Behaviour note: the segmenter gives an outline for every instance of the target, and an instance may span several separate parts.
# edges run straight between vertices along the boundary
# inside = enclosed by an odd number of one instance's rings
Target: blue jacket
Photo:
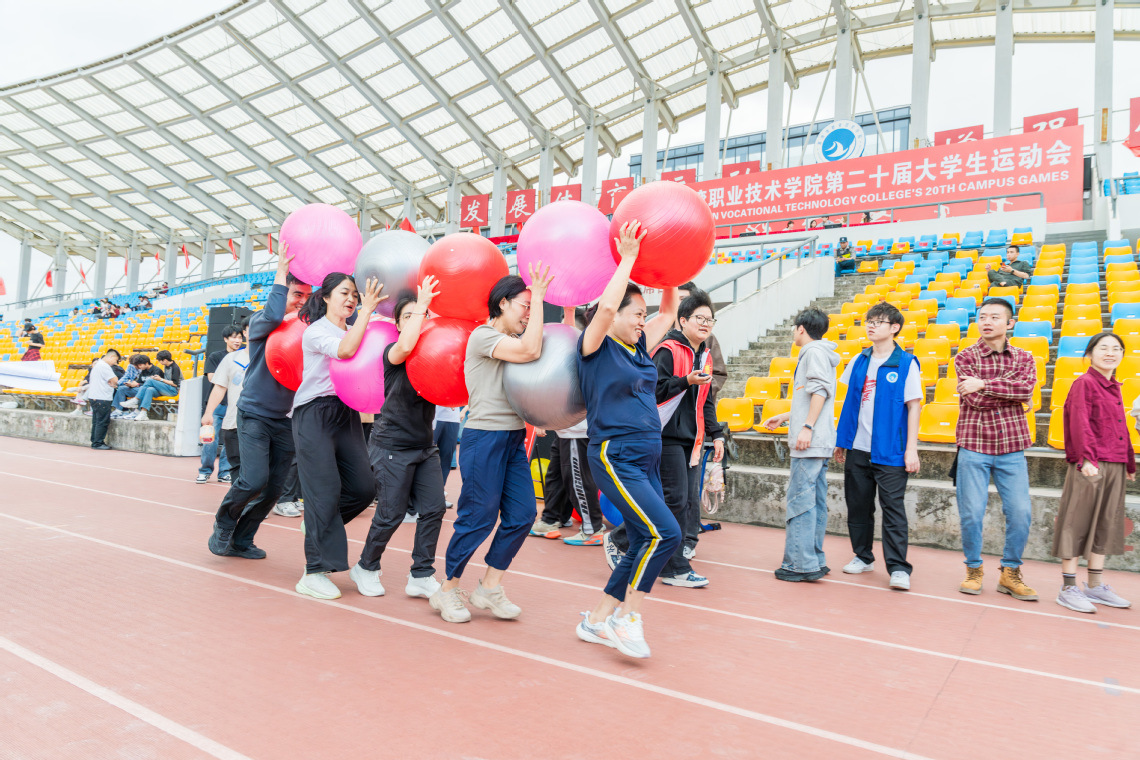
[[[291,410],[295,392],[281,385],[271,373],[265,362],[265,346],[267,338],[284,320],[288,286],[274,284],[263,309],[250,317],[248,337],[249,362],[237,408],[241,412],[271,419],[285,419]]]
[[[905,453],[908,431],[908,417],[905,396],[906,379],[912,365],[917,359],[896,345],[894,351],[880,367],[877,374],[872,425],[871,460],[873,464],[888,466],[905,466]],[[836,434],[836,448],[851,449],[858,431],[858,421],[863,390],[872,350],[868,347],[853,362],[847,392],[847,400],[843,405]]]

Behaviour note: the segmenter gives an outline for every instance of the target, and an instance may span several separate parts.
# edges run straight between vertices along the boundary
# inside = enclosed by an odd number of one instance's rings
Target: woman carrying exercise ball
[[[383,286],[371,277],[361,299],[354,279],[345,273],[332,273],[326,276],[319,291],[314,292],[299,312],[299,318],[308,325],[302,337],[303,376],[294,398],[292,417],[298,476],[305,505],[304,520],[306,571],[295,587],[297,592],[319,599],[336,599],[342,595],[328,574],[348,570],[346,524],[370,505],[376,490],[359,413],[349,407],[336,394],[330,376],[330,360],[351,358],[358,350],[371,314],[386,296],[379,295]],[[358,298],[363,308],[351,328],[346,323],[356,312]]]
[[[472,618],[459,585],[465,566],[492,530],[496,532],[484,560],[488,569],[469,597],[472,605],[503,619],[518,618],[521,608],[507,598],[500,581],[534,524],[537,512],[534,488],[524,444],[525,424],[508,403],[502,383],[505,363],[526,363],[540,358],[542,343],[543,298],[552,279],[539,261],[530,267],[530,287],[517,274],[504,277],[493,286],[488,298],[489,322],[476,328],[467,342],[464,369],[469,398],[468,420],[462,436],[459,457],[462,484],[452,536],[446,552],[446,580],[429,601],[446,622],[463,623]]]
[[[639,234],[640,222],[630,221],[621,226],[617,246],[621,261],[598,302],[579,341],[578,366],[580,383],[586,403],[589,445],[588,461],[598,486],[622,514],[629,538],[629,549],[614,568],[602,598],[592,612],[585,613],[575,632],[584,641],[612,646],[630,657],[645,658],[651,655],[644,636],[641,609],[644,598],[683,537],[677,521],[665,502],[660,475],[661,421],[656,402],[657,369],[646,347],[658,344],[675,323],[678,306],[677,288],[664,289],[658,314],[647,322],[647,305],[639,287],[628,280],[646,232]]]

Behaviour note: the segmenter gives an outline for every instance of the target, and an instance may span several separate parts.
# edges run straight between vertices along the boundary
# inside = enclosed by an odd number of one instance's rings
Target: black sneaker
[[[247,559],[264,559],[268,555],[265,551],[251,544],[244,549],[231,545],[226,553],[226,556],[240,557]]]
[[[208,541],[208,548],[214,554],[220,556],[230,556],[231,547],[233,535],[233,529],[223,529],[215,522],[213,532]]]
[[[816,581],[824,577],[830,571],[826,566],[817,571],[804,573],[791,571],[781,567],[776,570],[774,574],[777,579],[789,582],[807,582]]]

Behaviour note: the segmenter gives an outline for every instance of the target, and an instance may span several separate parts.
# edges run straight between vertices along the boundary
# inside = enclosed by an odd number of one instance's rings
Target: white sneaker
[[[365,596],[373,597],[384,596],[385,590],[379,579],[382,574],[381,570],[371,571],[362,568],[358,563],[351,568],[349,572],[350,579],[355,582],[360,593]]]
[[[622,653],[628,656],[638,658],[650,658],[650,650],[644,638],[643,622],[641,616],[636,613],[630,613],[618,619],[616,612],[605,620],[605,624],[607,636],[616,648]]]
[[[135,421],[145,421],[149,420],[149,414],[148,410],[144,409],[140,409],[131,419]]]
[[[134,409],[138,407],[140,403],[138,397],[133,397],[123,401],[120,406],[125,409]]]
[[[687,546],[683,548],[683,557],[688,560],[693,560],[696,556],[696,547]]]
[[[200,473],[197,476],[195,483],[199,484],[203,484],[207,483],[209,479],[209,475]]]
[[[342,597],[339,589],[331,580],[328,573],[305,573],[294,588],[298,593],[319,599],[326,600],[336,599]]]
[[[910,574],[902,570],[892,572],[890,578],[889,587],[893,589],[902,590],[910,590]]]
[[[296,518],[302,516],[302,512],[297,507],[296,502],[282,502],[274,505],[272,512],[283,517]]]
[[[410,597],[420,597],[430,599],[434,594],[440,590],[441,584],[432,576],[417,578],[409,574],[405,592]]]
[[[470,597],[471,604],[477,608],[490,610],[492,614],[501,619],[517,619],[521,614],[522,609],[507,598],[501,584],[492,589],[486,589],[479,580],[475,590]]]
[[[872,572],[874,569],[874,562],[868,563],[863,562],[860,558],[855,557],[841,569],[843,572],[849,574],[858,574],[866,572]]]
[[[613,648],[614,644],[608,637],[604,620],[600,623],[594,624],[589,622],[590,612],[582,612],[582,619],[576,627],[576,634],[579,639],[586,642],[601,644],[605,646]]]
[[[439,590],[429,598],[429,603],[432,608],[440,612],[443,620],[452,623],[462,623],[470,621],[471,615],[464,602],[464,592],[457,587],[449,591]]]
[[[411,514],[405,513],[401,523],[416,523],[418,520],[418,514]]]

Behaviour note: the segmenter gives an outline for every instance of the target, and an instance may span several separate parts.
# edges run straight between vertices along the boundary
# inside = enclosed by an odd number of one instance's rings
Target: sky
[[[0,84],[24,81],[113,56],[177,30],[231,4],[230,0],[181,0],[177,3],[134,0],[54,0],[50,2],[0,0],[0,15],[9,29],[19,29],[21,34],[8,36],[0,50]],[[1086,127],[1086,144],[1091,140],[1093,49],[1091,44],[1020,44],[1015,48],[1012,113],[1016,132],[1024,116],[1077,107]],[[930,132],[981,123],[990,131],[993,126],[993,48],[979,47],[939,49],[931,69]],[[910,57],[903,56],[867,62],[866,75],[877,110],[910,104]],[[1117,42],[1115,48],[1114,105],[1114,136],[1126,134],[1128,99],[1140,95],[1127,72],[1140,70],[1140,42]],[[791,96],[791,125],[830,119],[833,112],[832,82],[827,84],[818,114],[815,109],[825,77],[821,74],[804,78]],[[767,94],[763,91],[743,97],[731,120],[731,137],[766,129]],[[19,242],[0,232],[0,276],[9,294],[0,297],[0,304],[14,300],[18,270]],[[677,146],[703,141],[704,117],[700,115],[683,122],[669,144]],[[599,176],[628,176],[627,157],[641,152],[640,142],[626,146],[612,167],[605,157],[600,161]],[[1114,153],[1114,175],[1140,169],[1140,160],[1120,147]],[[33,252],[32,282],[41,282],[51,262],[47,255]],[[857,113],[871,109],[862,86],[858,86]],[[658,148],[663,150],[668,136],[663,132],[658,135]],[[728,123],[727,106],[722,109],[722,130]],[[119,273],[109,271],[108,278],[112,283]],[[144,262],[144,279],[152,273]],[[74,282],[79,274],[71,272],[68,282]]]

